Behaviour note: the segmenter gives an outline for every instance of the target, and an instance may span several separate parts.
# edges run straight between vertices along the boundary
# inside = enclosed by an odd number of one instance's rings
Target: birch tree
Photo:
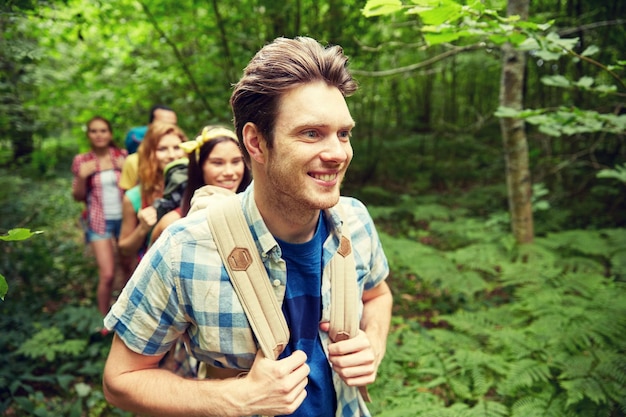
[[[524,120],[517,117],[502,117],[500,121],[506,167],[506,178],[512,233],[518,243],[531,243],[534,236],[532,206],[532,186],[529,168],[528,147]],[[522,111],[523,107],[524,76],[526,64],[526,53],[515,47],[509,41],[502,45],[502,70],[500,88],[500,106]],[[528,20],[529,0],[509,0],[507,7],[507,17],[517,16],[522,20]]]

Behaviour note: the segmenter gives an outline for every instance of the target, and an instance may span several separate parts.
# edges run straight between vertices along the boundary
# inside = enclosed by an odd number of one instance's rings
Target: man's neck
[[[307,242],[312,239],[316,229],[320,213],[320,209],[312,209],[302,207],[298,208],[296,204],[285,204],[282,200],[278,199],[266,198],[266,196],[271,195],[275,196],[275,193],[267,193],[255,183],[255,189],[254,198],[259,211],[267,227],[273,236],[286,242],[293,243],[302,243]]]

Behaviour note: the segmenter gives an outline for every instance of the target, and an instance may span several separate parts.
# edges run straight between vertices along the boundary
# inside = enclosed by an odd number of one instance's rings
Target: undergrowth
[[[77,221],[82,207],[71,199],[71,187],[68,164],[65,175],[41,179],[29,166],[28,175],[20,176],[3,173],[0,177],[0,229],[3,234],[14,227],[25,227],[42,232],[25,241],[0,242],[0,272],[6,277],[9,289],[4,301],[0,302],[0,397],[0,414],[7,416],[34,416],[45,417],[70,416],[83,417],[127,415],[109,405],[104,399],[101,387],[102,370],[111,342],[110,337],[103,338],[98,331],[102,325],[102,318],[95,305],[97,273],[93,260],[86,248]]]
[[[593,417],[626,415],[626,273],[626,231],[622,229],[562,231],[537,238],[533,245],[517,246],[499,221],[466,218],[463,211],[444,206],[406,202],[396,207],[371,210],[382,231],[381,237],[392,268],[389,281],[394,292],[394,318],[386,356],[371,392],[376,401],[371,407],[372,414],[385,416],[480,417]]]
[[[374,401],[370,406],[373,416],[470,417],[624,417],[626,413],[626,236],[624,229],[574,230],[545,233],[528,246],[517,246],[511,237],[504,213],[492,212],[479,218],[461,204],[426,196],[419,198],[395,195],[392,206],[370,206],[392,269],[389,279],[394,295],[394,315],[386,355],[371,391]],[[0,228],[3,233],[16,226],[44,232],[24,242],[0,243],[0,271],[7,277],[9,292],[0,306],[0,413],[7,416],[106,416],[129,415],[107,404],[102,394],[101,374],[111,337],[102,338],[97,331],[102,322],[95,304],[96,269],[84,245],[76,222],[81,206],[70,199],[70,175],[63,174],[44,179],[3,174],[0,178]],[[368,194],[391,201],[372,188]]]

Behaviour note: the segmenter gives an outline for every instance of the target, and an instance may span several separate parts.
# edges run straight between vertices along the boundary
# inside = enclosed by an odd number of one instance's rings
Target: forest
[[[470,417],[626,417],[626,54],[626,2],[607,0],[243,0],[237,2],[141,0],[1,0],[0,7],[0,414],[8,416],[130,416],[106,402],[101,387],[102,371],[112,338],[96,332],[103,322],[95,304],[96,268],[77,221],[84,206],[71,199],[71,158],[89,148],[84,124],[96,114],[112,120],[115,140],[121,147],[128,128],[146,124],[150,107],[160,102],[176,110],[180,127],[192,138],[208,123],[233,124],[228,98],[244,67],[258,49],[277,37],[307,36],[343,47],[360,90],[346,100],[356,124],[351,141],[355,153],[342,192],[365,202],[377,226],[391,269],[388,281],[394,296],[392,327],[378,378],[370,388],[373,416]]]

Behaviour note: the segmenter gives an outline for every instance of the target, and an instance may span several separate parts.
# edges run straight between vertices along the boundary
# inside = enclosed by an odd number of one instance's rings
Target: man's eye
[[[352,135],[351,131],[347,130],[345,131],[340,131],[338,134],[338,135],[340,138],[344,138],[349,139]]]
[[[318,136],[317,132],[313,130],[309,130],[311,131],[305,131],[304,134],[306,137],[311,138],[317,138]]]

